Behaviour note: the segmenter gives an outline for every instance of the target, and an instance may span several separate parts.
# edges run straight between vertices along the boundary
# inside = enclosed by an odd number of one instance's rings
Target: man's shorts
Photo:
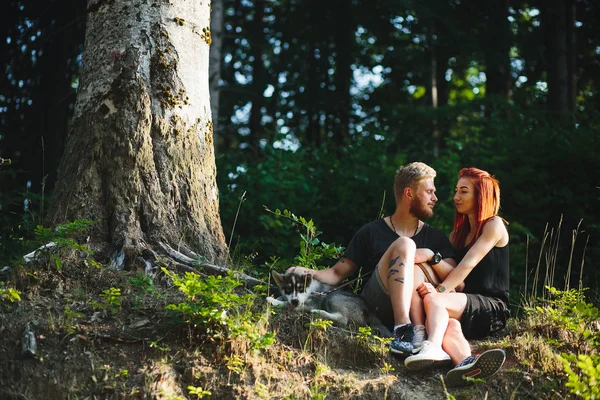
[[[504,328],[510,313],[508,308],[504,302],[496,298],[476,294],[464,293],[467,297],[467,302],[462,316],[460,320],[463,333],[467,339],[480,339],[496,332]]]
[[[394,326],[394,322],[393,311],[389,293],[383,284],[380,278],[377,267],[376,267],[369,279],[363,288],[361,295],[366,300],[367,304],[370,308],[385,326],[392,331]]]

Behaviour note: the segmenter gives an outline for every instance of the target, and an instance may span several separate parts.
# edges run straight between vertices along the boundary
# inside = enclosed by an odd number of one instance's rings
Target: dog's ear
[[[273,270],[272,271],[272,276],[277,285],[281,285],[281,284],[283,280],[284,276],[278,273],[277,271]]]

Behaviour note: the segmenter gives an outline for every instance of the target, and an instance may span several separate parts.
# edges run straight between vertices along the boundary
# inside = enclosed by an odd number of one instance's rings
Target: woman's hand
[[[417,287],[417,291],[419,294],[421,298],[423,298],[428,295],[433,293],[437,294],[436,288],[430,283],[428,282],[424,282]]]

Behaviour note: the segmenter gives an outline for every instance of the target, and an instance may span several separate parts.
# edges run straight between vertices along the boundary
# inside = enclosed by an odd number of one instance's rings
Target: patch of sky
[[[274,87],[270,84],[269,84],[263,93],[263,96],[267,98],[269,98],[273,95],[274,91]]]
[[[383,81],[383,75],[384,69],[382,65],[377,65],[371,69],[363,68],[353,68],[353,85],[350,91],[355,92],[352,94],[357,94],[362,91],[371,92],[375,88],[381,85]]]
[[[272,123],[274,119],[273,118],[272,116],[267,115],[263,113],[262,117],[261,118],[261,124],[264,125]]]
[[[445,80],[448,82],[450,82],[452,78],[453,74],[453,70],[450,68],[448,68],[445,73]]]
[[[231,118],[231,119],[234,124],[240,124],[247,123],[249,119],[249,115],[252,105],[251,101],[240,107],[235,110],[234,114]]]
[[[515,84],[516,87],[520,87],[529,80],[528,79],[526,76],[525,76],[519,76],[516,81]]]
[[[284,133],[282,128],[281,133],[286,134],[284,138],[277,140],[273,143],[273,148],[280,149],[295,152],[300,148],[300,143],[298,139],[295,135],[289,134]]]
[[[522,73],[525,69],[525,61],[523,58],[519,58],[517,55],[517,51],[513,52],[511,49],[511,60],[510,58],[511,74],[514,79],[515,79],[522,74]],[[513,54],[515,55],[513,58]]]
[[[481,71],[478,71],[475,67],[470,67],[468,72],[469,78],[468,76],[469,83],[473,86],[486,82],[486,76],[485,72]]]
[[[247,83],[248,82],[248,78],[244,75],[238,71],[237,70],[234,74],[235,78],[237,82],[243,85]]]
[[[537,82],[536,83],[536,88],[537,90],[542,92],[546,92],[548,87],[547,82],[543,81],[539,81]]]
[[[227,64],[229,64],[231,62],[233,58],[232,54],[228,53],[224,56],[223,61]]]

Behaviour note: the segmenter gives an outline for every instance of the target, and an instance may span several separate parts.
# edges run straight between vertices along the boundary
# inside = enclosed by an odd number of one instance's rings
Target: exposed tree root
[[[201,273],[196,267],[201,267],[207,272],[220,275],[225,274],[229,271],[233,272],[237,278],[245,282],[248,287],[252,288],[258,285],[264,285],[264,282],[238,271],[232,270],[228,268],[201,261],[202,257],[194,253],[190,250],[186,249],[186,253],[193,255],[194,258],[188,256],[174,249],[167,244],[159,242],[159,245],[164,252],[172,259],[179,263],[179,267],[196,273]]]

